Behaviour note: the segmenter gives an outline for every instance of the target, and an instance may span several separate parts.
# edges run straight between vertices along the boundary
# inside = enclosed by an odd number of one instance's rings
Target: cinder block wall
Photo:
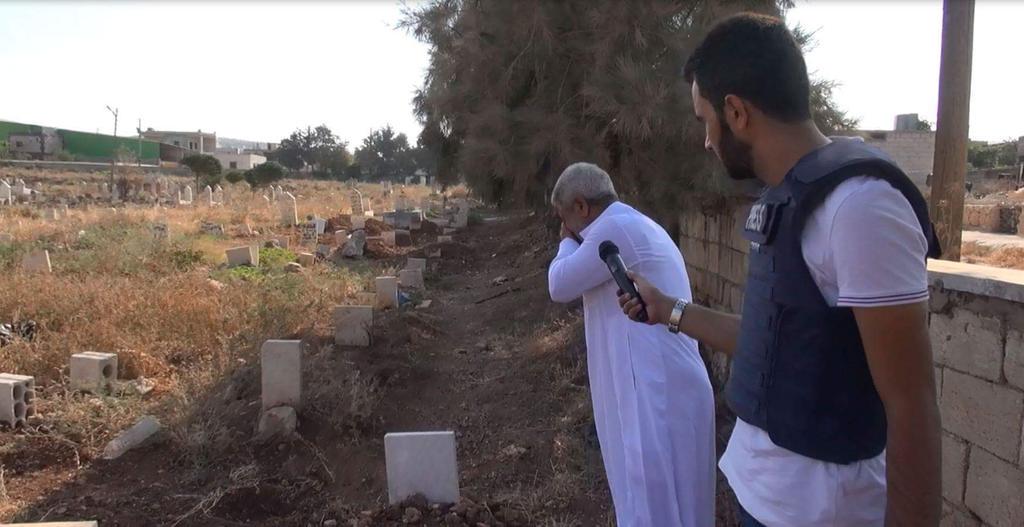
[[[929,266],[931,283],[930,322],[937,388],[942,418],[943,490],[943,525],[1018,527],[1024,524],[1024,364],[1024,272],[994,269],[957,263],[934,262]],[[688,268],[695,299],[706,305],[736,313],[741,311],[748,244],[740,235],[750,204],[740,204],[727,211],[688,210],[681,215],[679,244]],[[716,391],[723,389],[731,363],[726,354],[701,347]]]

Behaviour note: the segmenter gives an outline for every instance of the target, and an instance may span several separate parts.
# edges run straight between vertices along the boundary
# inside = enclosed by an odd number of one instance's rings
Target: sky
[[[324,124],[354,147],[374,128],[390,125],[414,141],[420,129],[412,113],[411,100],[422,79],[429,59],[427,46],[396,26],[402,17],[402,4],[393,1],[283,2],[144,2],[18,2],[0,1],[0,64],[4,64],[4,80],[0,84],[0,119],[93,132],[112,133],[114,119],[105,106],[119,109],[118,135],[133,135],[140,118],[145,129],[214,131],[220,136],[259,141],[278,141],[296,128]],[[891,129],[897,113],[914,113],[935,122],[941,27],[941,0],[891,1],[799,0],[786,19],[814,32],[817,44],[806,56],[811,74],[838,82],[834,97],[866,129]],[[971,108],[971,138],[993,141],[1024,135],[1024,106],[1004,96],[1024,86],[1024,69],[1015,64],[1013,39],[1024,19],[1024,2],[978,0],[976,10]]]

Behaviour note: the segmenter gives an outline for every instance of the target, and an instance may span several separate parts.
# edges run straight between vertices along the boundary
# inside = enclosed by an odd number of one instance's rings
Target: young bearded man
[[[706,127],[705,146],[720,158],[732,179],[759,179],[767,187],[747,219],[743,234],[752,243],[741,317],[714,311],[662,292],[638,271],[633,276],[652,324],[662,324],[733,356],[725,396],[738,421],[719,465],[739,499],[743,525],[798,526],[938,525],[940,510],[940,428],[927,323],[927,257],[939,254],[925,202],[917,188],[885,154],[856,139],[824,137],[811,119],[809,80],[800,48],[780,19],[744,13],[724,20],[712,29],[684,66],[697,117]],[[637,300],[621,294],[620,306],[634,320],[641,307]]]

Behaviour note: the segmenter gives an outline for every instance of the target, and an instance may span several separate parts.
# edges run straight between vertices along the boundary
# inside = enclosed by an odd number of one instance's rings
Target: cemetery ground
[[[35,321],[34,339],[15,338],[0,349],[0,370],[36,377],[36,414],[20,429],[0,428],[0,521],[99,520],[102,526],[139,525],[611,525],[613,521],[591,415],[579,306],[556,306],[547,299],[546,270],[555,249],[554,232],[541,216],[480,211],[476,224],[455,233],[452,242],[436,242],[440,229],[425,221],[408,246],[389,247],[371,238],[365,259],[330,258],[291,274],[283,268],[296,258],[297,230],[280,226],[276,208],[268,207],[260,195],[228,189],[229,203],[218,207],[154,208],[143,203],[115,208],[97,202],[84,211],[84,199],[57,221],[41,219],[38,206],[4,207],[0,231],[12,234],[15,242],[0,247],[0,322]],[[462,500],[452,508],[417,501],[389,507],[383,441],[385,432],[454,430]],[[302,397],[297,434],[287,437],[257,438],[256,425],[260,415],[260,345],[267,339],[302,340]],[[439,248],[442,256],[427,259],[426,290],[410,292],[410,302],[397,309],[375,310],[370,347],[335,346],[331,313],[335,305],[358,304],[379,275],[394,275],[410,257],[425,257]],[[297,197],[300,218],[314,214],[329,220],[325,243],[336,228],[348,228],[347,188],[337,183],[287,180],[282,185]],[[120,380],[110,395],[77,394],[69,385],[68,357],[86,351],[117,353]],[[154,441],[110,461],[99,457],[108,441],[146,415],[154,415],[164,426]],[[291,249],[261,249],[259,267],[226,268],[224,249],[289,237]],[[49,250],[53,273],[28,273],[19,268],[22,254],[41,247]],[[44,195],[76,192],[80,174],[46,174]],[[359,185],[374,210],[385,210],[383,188]],[[365,227],[371,236],[392,228],[371,218]],[[166,224],[168,239],[153,236],[153,223]],[[223,234],[203,232],[202,223],[223,225]]]

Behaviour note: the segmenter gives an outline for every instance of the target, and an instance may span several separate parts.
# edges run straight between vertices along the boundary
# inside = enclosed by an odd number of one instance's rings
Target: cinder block
[[[35,385],[33,377],[5,373],[0,375],[0,423],[13,427],[24,425],[26,419],[34,414]]]
[[[930,333],[936,362],[954,369],[993,381],[999,381],[1002,369],[1003,347],[1002,335],[1003,323],[1001,319],[977,314],[966,309],[955,308],[950,316],[938,314],[932,314],[930,322]]]
[[[22,269],[28,272],[51,273],[52,271],[48,251],[44,250],[38,250],[25,254],[22,260]]]
[[[243,246],[229,249],[225,251],[229,268],[244,265],[258,267],[258,248],[250,246]]]
[[[303,252],[298,255],[298,263],[304,267],[312,267],[315,263],[315,255],[312,253]]]
[[[391,276],[384,276],[375,278],[376,294],[376,307],[380,309],[385,309],[394,307],[398,307],[398,278]]]
[[[90,352],[76,353],[70,357],[70,367],[71,387],[72,391],[81,391],[93,393],[109,393],[118,375],[118,355],[111,353]]]
[[[423,272],[418,269],[407,269],[399,271],[399,280],[403,287],[418,289],[423,289],[424,285]]]
[[[335,327],[334,332],[335,345],[343,346],[358,346],[365,347],[370,345],[373,320],[373,309],[371,305],[363,305],[359,306],[338,306],[334,308],[333,317]]]
[[[941,446],[942,466],[942,494],[944,498],[955,504],[962,504],[964,493],[967,464],[967,444],[961,440],[947,433],[943,433]]]
[[[459,498],[459,490],[455,438],[454,431],[434,432],[390,433],[385,435],[385,450],[389,500],[390,504],[396,504],[415,494],[422,494],[430,503],[456,503]]]
[[[405,268],[410,270],[417,269],[425,273],[427,269],[427,260],[424,258],[408,258]]]
[[[1018,527],[1024,524],[1024,507],[1021,500],[1024,495],[1024,471],[999,459],[983,449],[975,447],[971,449],[965,501],[969,508],[983,520],[985,524],[997,527]]]
[[[280,406],[290,406],[298,409],[301,405],[301,340],[268,340],[263,343],[261,350],[261,382],[262,406],[264,410]]]
[[[1008,330],[1005,348],[1004,373],[1007,380],[1010,384],[1024,391],[1024,333],[1016,330]]]
[[[1021,438],[1021,423],[1024,416],[1024,394],[1009,387],[994,384],[947,368],[943,373],[941,408],[942,421],[944,428],[976,445],[980,446],[1006,460],[1014,462],[1018,460]]]

